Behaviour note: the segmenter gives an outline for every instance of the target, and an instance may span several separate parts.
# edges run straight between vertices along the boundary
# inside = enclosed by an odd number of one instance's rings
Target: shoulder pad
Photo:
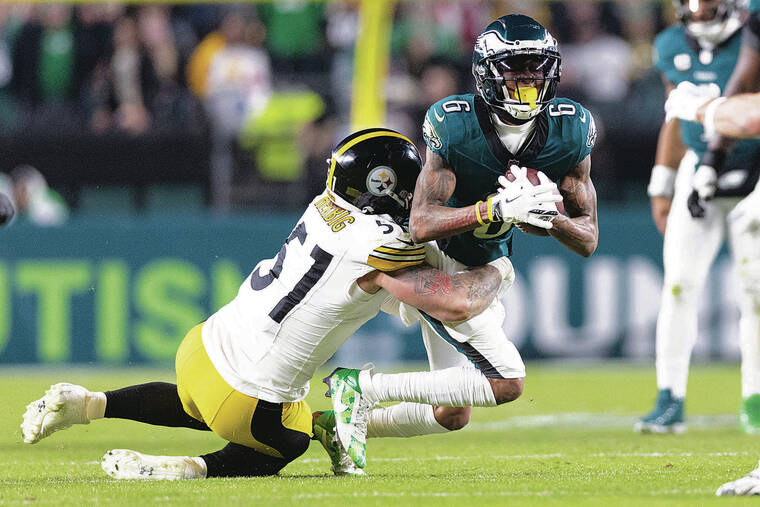
[[[566,147],[568,154],[573,153],[572,159],[574,162],[573,167],[579,163],[590,154],[595,144],[597,136],[597,130],[593,116],[590,111],[579,103],[566,98],[555,98],[547,108],[547,115],[557,126],[562,142]]]
[[[375,269],[386,272],[416,265],[423,263],[425,259],[425,250],[424,246],[415,244],[411,240],[407,241],[403,238],[399,237],[389,241],[377,247],[370,252],[367,260],[367,264]]]
[[[466,115],[474,113],[473,94],[452,95],[438,101],[428,108],[423,125],[423,137],[429,149],[448,161],[449,147],[458,143],[458,139],[466,129]]]
[[[653,66],[664,73],[670,66],[674,56],[679,53],[689,51],[690,49],[687,44],[684,35],[684,31],[682,25],[675,25],[666,29],[657,35],[653,44]]]

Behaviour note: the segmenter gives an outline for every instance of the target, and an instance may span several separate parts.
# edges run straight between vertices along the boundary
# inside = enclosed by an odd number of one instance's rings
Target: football
[[[538,171],[531,168],[527,168],[527,178],[529,182],[535,186],[541,184],[538,176]],[[565,208],[563,203],[564,202],[560,201],[556,203],[557,209],[560,214],[565,214]],[[514,181],[515,177],[509,168],[505,174],[506,178],[510,181]],[[560,194],[559,190],[555,190],[555,194]]]

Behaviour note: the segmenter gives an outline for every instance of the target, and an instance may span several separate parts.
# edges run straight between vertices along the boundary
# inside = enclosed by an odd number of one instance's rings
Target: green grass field
[[[184,429],[159,428],[128,421],[104,420],[62,431],[33,446],[22,443],[19,426],[26,403],[39,397],[51,383],[68,380],[97,391],[154,380],[174,381],[170,370],[38,369],[6,368],[0,371],[1,410],[0,417],[0,503],[4,505],[30,504],[193,505],[259,504],[264,505],[462,505],[473,500],[478,505],[690,505],[747,503],[751,498],[715,498],[714,493],[719,484],[744,474],[755,466],[760,455],[760,436],[746,436],[737,427],[736,414],[740,399],[738,365],[694,366],[686,406],[689,431],[681,436],[638,436],[630,430],[637,416],[650,409],[655,395],[654,368],[609,363],[596,365],[529,364],[525,393],[517,402],[496,408],[474,410],[471,424],[461,432],[410,439],[370,439],[368,446],[368,478],[336,478],[329,473],[329,462],[320,445],[314,442],[306,454],[274,478],[216,479],[181,482],[152,482],[116,481],[103,474],[98,461],[111,448],[129,448],[153,454],[198,454],[216,450],[224,443],[212,434]],[[314,382],[309,402],[313,409],[329,408],[321,383]]]

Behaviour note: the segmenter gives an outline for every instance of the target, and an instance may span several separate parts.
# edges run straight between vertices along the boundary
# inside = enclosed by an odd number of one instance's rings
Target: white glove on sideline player
[[[559,214],[555,203],[562,201],[562,196],[557,193],[557,186],[543,172],[537,171],[540,184],[535,186],[527,179],[527,168],[513,165],[509,169],[515,177],[514,181],[510,181],[504,176],[499,176],[498,181],[501,186],[496,195],[489,198],[489,205],[492,211],[492,221],[500,221],[514,223],[524,222],[547,230],[552,227],[551,221]]]
[[[697,121],[697,112],[702,105],[720,96],[720,89],[716,84],[712,83],[701,85],[697,85],[687,81],[683,81],[674,89],[670,93],[665,104],[666,122],[676,118],[693,122]]]
[[[707,165],[700,165],[694,175],[693,181],[692,182],[694,190],[698,193],[699,197],[704,200],[709,200],[714,197],[717,187],[717,173],[714,167]]]

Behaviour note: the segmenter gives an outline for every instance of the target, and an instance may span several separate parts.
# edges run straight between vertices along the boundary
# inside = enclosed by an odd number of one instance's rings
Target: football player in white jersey
[[[745,28],[740,57],[725,93],[726,97],[718,97],[720,90],[707,86],[698,86],[692,83],[683,83],[669,94],[665,107],[667,116],[685,121],[695,121],[703,124],[707,135],[720,135],[732,138],[760,138],[760,93],[746,93],[757,89],[760,84],[760,17],[756,11],[750,18]],[[742,284],[748,288],[744,303],[753,306],[756,312],[760,305],[760,239],[755,239],[755,245],[750,256],[741,263],[739,277],[743,279]],[[760,238],[760,187],[756,189],[736,207],[742,206],[736,216],[737,228],[755,238]],[[760,495],[760,465],[745,476],[721,485],[716,492],[716,496],[741,496]]]
[[[122,418],[158,425],[211,430],[229,442],[222,450],[201,456],[150,456],[126,449],[106,452],[101,466],[110,476],[122,479],[173,479],[274,474],[306,451],[312,434],[313,416],[305,400],[313,373],[363,324],[376,315],[385,302],[395,297],[445,322],[468,320],[491,305],[503,280],[514,277],[511,265],[506,257],[462,273],[448,274],[424,264],[425,248],[412,242],[406,229],[414,186],[422,165],[415,146],[401,134],[387,129],[371,129],[351,134],[332,152],[326,190],[312,201],[275,258],[261,261],[240,287],[237,297],[187,334],[176,354],[177,384],[149,383],[106,392],[92,392],[81,386],[64,383],[53,385],[42,398],[29,404],[21,425],[25,443],[33,443],[73,424],[86,424],[98,418]],[[494,398],[489,381],[466,374],[448,380],[442,388],[456,391],[489,389],[477,396]],[[364,449],[339,449],[334,428],[321,426],[317,435],[334,460],[346,459],[346,450],[358,457]],[[339,469],[347,473],[362,473],[348,462]]]
[[[648,187],[655,224],[664,237],[663,250],[664,282],[656,330],[656,366],[658,393],[654,408],[634,424],[634,432],[677,433],[684,430],[684,406],[691,353],[697,338],[700,295],[712,264],[726,238],[729,243],[737,274],[737,301],[740,307],[739,340],[742,356],[741,379],[742,402],[739,411],[740,426],[746,433],[760,433],[760,346],[757,338],[760,331],[760,320],[751,295],[759,280],[746,269],[747,261],[757,257],[760,244],[742,220],[757,190],[760,143],[754,140],[743,140],[729,153],[707,142],[707,129],[692,121],[679,121],[669,114],[661,129],[652,176]],[[682,22],[665,30],[655,41],[656,67],[662,72],[667,91],[689,87],[688,81],[702,82],[711,89],[731,89],[731,74],[743,49],[741,26],[745,13],[738,2],[731,0],[710,1],[700,0],[695,2],[675,1],[675,6]]]

